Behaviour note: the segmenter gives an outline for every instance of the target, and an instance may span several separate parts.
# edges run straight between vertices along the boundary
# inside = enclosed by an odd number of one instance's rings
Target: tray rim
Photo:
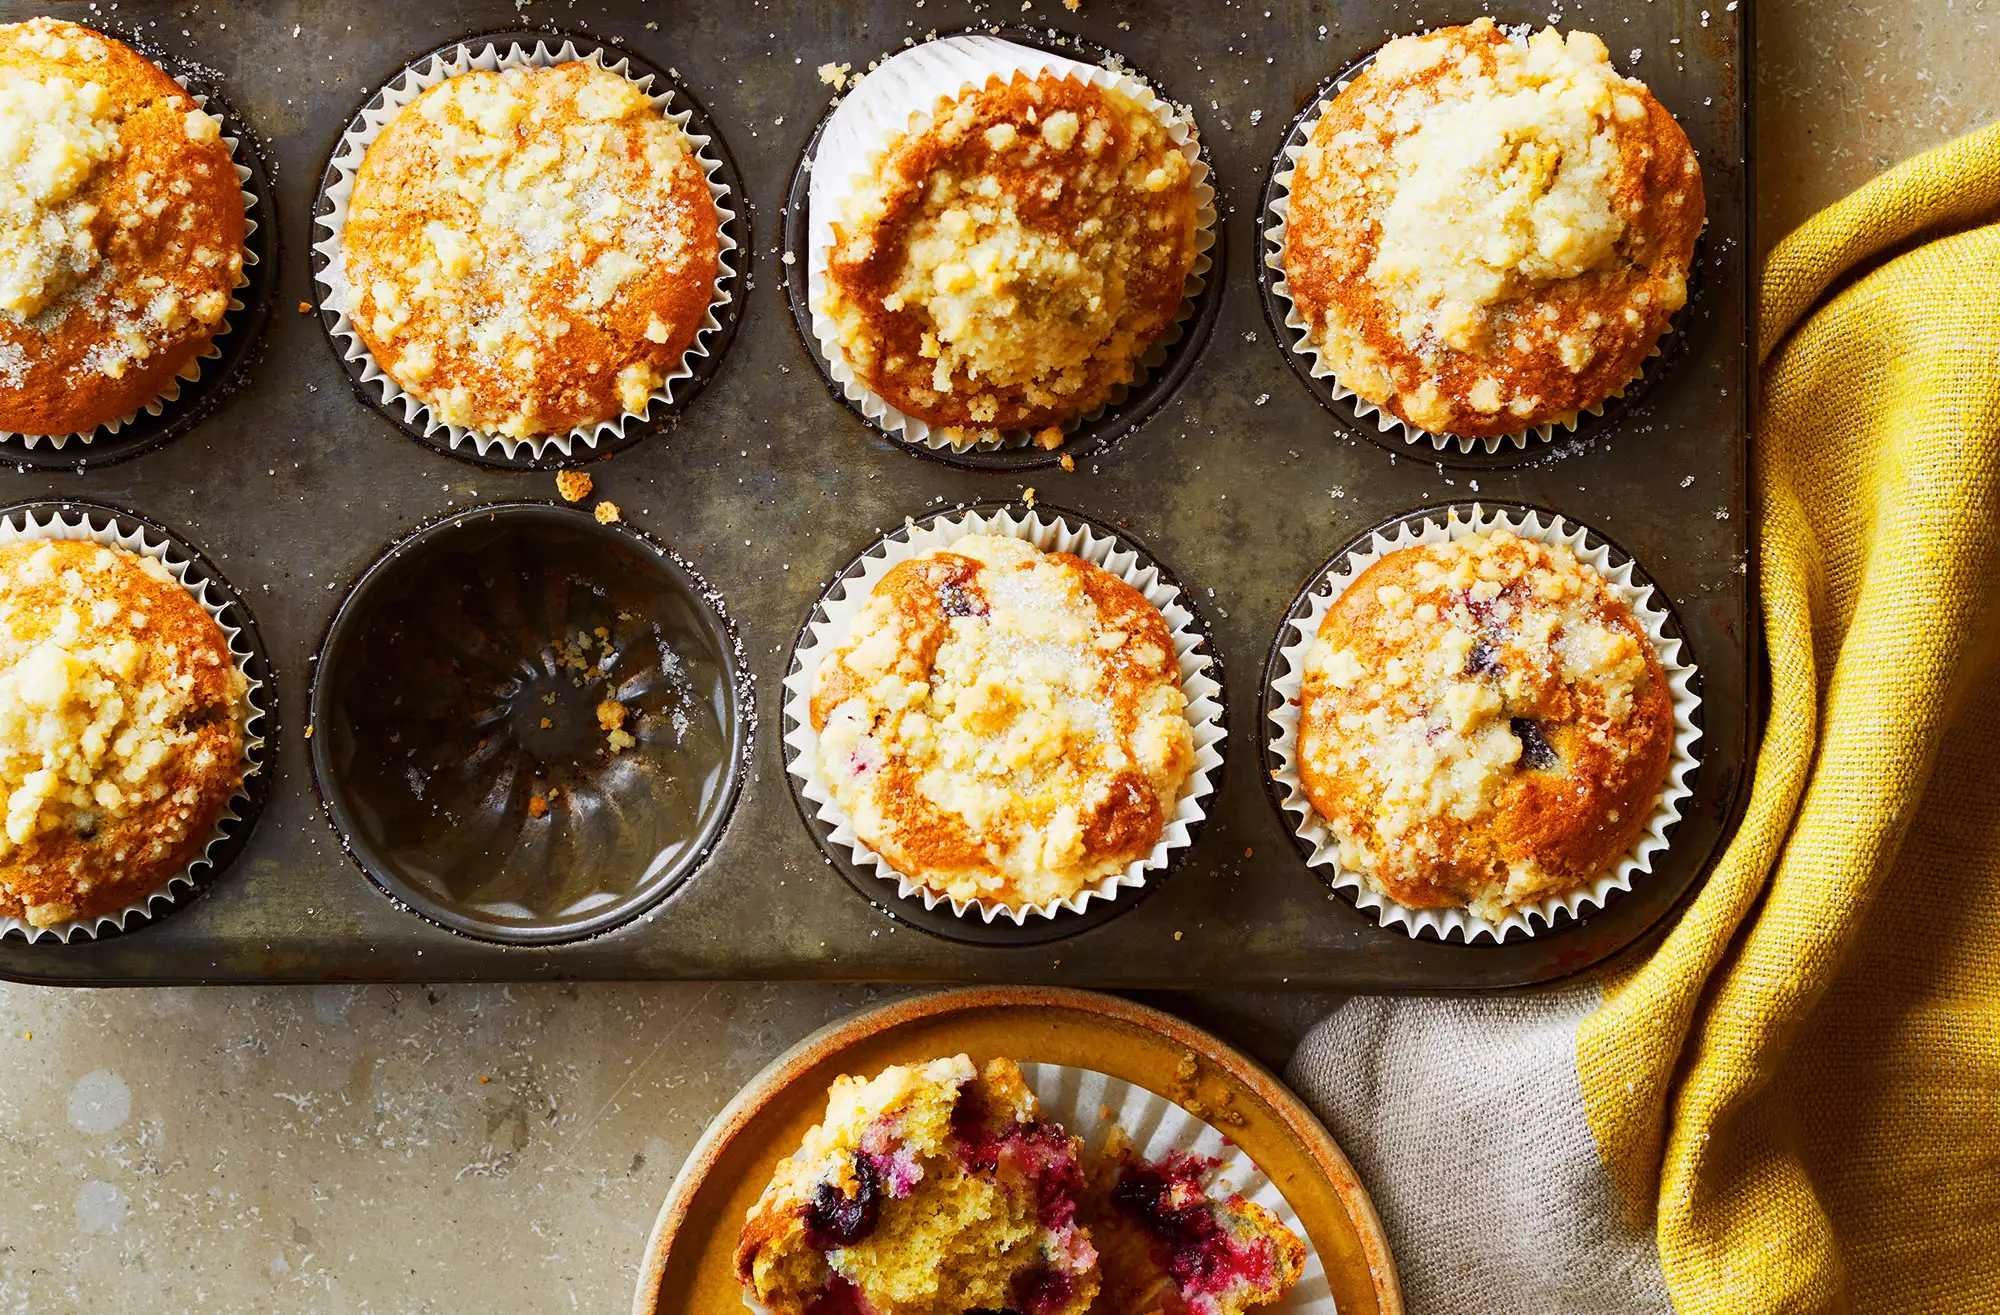
[[[1381,1315],[1405,1315],[1401,1286],[1386,1233],[1366,1185],[1329,1131],[1296,1094],[1264,1066],[1219,1037],[1162,1010],[1115,995],[1071,987],[1017,986],[929,990],[856,1010],[816,1030],[783,1051],[749,1079],[707,1125],[678,1168],[645,1243],[635,1283],[631,1315],[659,1315],[664,1272],[676,1234],[718,1158],[759,1113],[789,1085],[836,1052],[871,1034],[935,1016],[999,1008],[1069,1010],[1135,1026],[1196,1052],[1244,1084],[1269,1107],[1332,1184],[1364,1248]]]
[[[1657,946],[1704,884],[1734,836],[1749,801],[1766,689],[1755,519],[1750,516],[1740,537],[1740,608],[1730,620],[1743,628],[1738,647],[1742,691],[1733,759],[1723,765],[1730,779],[1714,802],[1714,838],[1704,854],[1689,857],[1694,874],[1683,892],[1622,944],[1527,968],[1526,974],[1497,981],[1466,974],[1473,981],[1389,980],[1358,966],[1332,977],[1291,978],[1263,984],[1273,990],[1335,989],[1379,992],[1447,994],[1525,990],[1617,970]],[[491,959],[460,962],[439,975],[420,960],[388,974],[379,962],[297,969],[228,967],[192,958],[172,975],[105,975],[102,968],[82,969],[55,955],[38,956],[0,951],[0,980],[56,985],[262,984],[345,981],[733,980],[767,969],[715,963],[691,973],[684,967],[573,968],[535,953],[495,946]],[[1727,236],[1740,244],[1746,269],[1733,298],[1725,282],[1716,288],[1719,307],[1737,301],[1745,329],[1740,375],[1734,376],[1733,477],[1727,497],[1739,519],[1760,503],[1750,476],[1751,411],[1758,369],[1746,341],[1754,307],[1754,272],[1748,265],[1756,249],[1755,150],[1750,130],[1756,98],[1754,6],[1745,5],[1736,15],[1738,41],[1719,64],[1738,107],[1723,136],[1731,151],[1721,162],[1735,177],[1732,193],[1739,206],[1738,223]],[[915,977],[885,977],[878,973],[828,973],[797,963],[779,965],[779,980],[890,980],[941,985],[979,980],[987,971],[976,966],[921,971]],[[1123,973],[1105,980],[1106,989],[1143,990],[1172,983]],[[672,893],[659,907],[667,907],[683,890]]]

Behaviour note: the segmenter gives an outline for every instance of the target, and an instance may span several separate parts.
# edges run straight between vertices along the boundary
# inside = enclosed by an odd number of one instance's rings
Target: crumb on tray
[[[601,524],[612,524],[620,521],[621,517],[620,510],[616,504],[608,500],[604,500],[597,503],[594,509],[595,519]]]
[[[565,502],[572,503],[580,501],[591,493],[594,481],[589,474],[581,471],[565,470],[557,472],[556,478],[557,490]]]

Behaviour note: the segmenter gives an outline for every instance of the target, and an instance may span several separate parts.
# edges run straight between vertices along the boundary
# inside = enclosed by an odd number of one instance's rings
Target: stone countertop
[[[0,985],[0,1311],[152,1310],[358,1312],[623,1310],[639,1251],[676,1168],[710,1116],[762,1065],[801,1035],[884,992],[861,986],[656,985],[61,991]],[[1760,0],[1755,146],[1760,252],[1805,217],[1900,158],[2000,115],[2000,0],[1915,0],[1899,5]],[[1212,996],[1163,1002],[1211,1024],[1275,1065],[1327,999]]]

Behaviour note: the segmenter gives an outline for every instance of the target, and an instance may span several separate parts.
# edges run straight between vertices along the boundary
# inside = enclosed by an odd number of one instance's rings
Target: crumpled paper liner
[[[1131,74],[1077,61],[991,36],[961,34],[903,49],[860,78],[828,121],[810,167],[807,292],[815,338],[831,381],[875,426],[904,441],[947,452],[1027,446],[1033,438],[1029,430],[981,440],[956,439],[897,408],[861,381],[847,360],[832,319],[823,310],[834,212],[858,181],[872,177],[881,154],[898,138],[928,128],[941,97],[962,98],[994,79],[1036,78],[1046,73],[1117,90],[1150,109],[1169,132],[1191,165],[1196,206],[1196,251],[1175,323],[1141,356],[1134,381],[1114,391],[1103,405],[1060,426],[1066,435],[1123,403],[1148,374],[1165,361],[1168,348],[1181,337],[1213,264],[1207,253],[1215,243],[1215,196],[1192,116],[1161,99],[1148,85]]]
[[[157,558],[220,626],[238,669],[246,675],[244,738],[244,783],[264,769],[265,737],[253,727],[268,714],[255,701],[265,685],[248,672],[249,650],[236,644],[243,631],[223,617],[229,602],[200,579],[189,579],[193,563],[172,543],[142,524],[136,533],[121,532],[112,518],[98,510],[78,508],[66,514],[39,519],[30,511],[15,511],[0,518],[0,544],[39,539],[82,540]],[[214,847],[229,836],[228,824],[241,824],[249,797],[245,784],[241,785],[221,814],[201,856],[148,892],[114,912],[37,927],[20,918],[0,914],[0,940],[17,933],[31,943],[42,940],[88,941],[109,929],[115,931],[152,919],[155,904],[175,905],[198,887],[198,868],[211,867]]]
[[[331,333],[346,362],[362,362],[362,384],[377,389],[385,412],[400,406],[406,424],[422,424],[426,436],[444,430],[453,449],[469,443],[480,456],[496,448],[509,460],[524,448],[537,459],[551,448],[567,459],[596,448],[606,435],[622,437],[629,422],[644,419],[655,403],[671,404],[676,385],[694,375],[693,361],[709,356],[708,340],[722,328],[718,311],[733,302],[731,254],[739,248],[727,225],[737,216],[730,204],[730,188],[719,178],[720,158],[710,151],[711,137],[687,132],[692,109],[670,110],[675,88],[651,95],[653,75],[631,72],[628,58],[607,64],[605,48],[593,47],[581,53],[575,39],[566,37],[555,47],[540,39],[530,51],[514,40],[504,53],[492,42],[469,41],[408,66],[381,89],[381,105],[364,106],[357,118],[361,126],[344,131],[330,164],[337,178],[320,193],[333,208],[313,221],[328,233],[312,245],[326,260],[315,276],[325,306],[337,314]],[[369,146],[396,115],[430,87],[468,71],[526,67],[542,68],[580,60],[625,78],[651,97],[651,104],[683,131],[706,175],[717,213],[718,265],[710,304],[679,364],[649,396],[645,409],[557,434],[517,438],[475,430],[441,421],[428,405],[406,392],[372,357],[349,315],[349,289],[342,238],[354,181]]]
[[[1700,701],[1690,687],[1697,668],[1681,659],[1682,642],[1665,634],[1669,613],[1655,600],[1655,586],[1635,579],[1632,561],[1614,566],[1607,546],[1573,523],[1547,513],[1471,505],[1444,507],[1419,522],[1404,520],[1390,533],[1375,531],[1368,545],[1344,554],[1313,584],[1302,613],[1286,623],[1294,635],[1280,651],[1284,669],[1270,685],[1282,701],[1267,716],[1277,732],[1271,744],[1281,764],[1273,776],[1297,836],[1310,847],[1309,865],[1328,869],[1334,889],[1354,892],[1355,904],[1385,927],[1398,927],[1414,938],[1427,931],[1441,940],[1501,941],[1532,936],[1552,926],[1558,909],[1576,918],[1603,905],[1613,891],[1627,891],[1669,845],[1667,834],[1692,792],[1688,780],[1698,764],[1692,750],[1701,733],[1692,719]],[[1439,543],[1501,528],[1525,539],[1564,545],[1603,578],[1628,606],[1652,640],[1669,684],[1676,730],[1662,794],[1632,850],[1609,871],[1582,888],[1523,907],[1498,924],[1463,909],[1415,909],[1395,901],[1338,861],[1338,843],[1330,825],[1313,809],[1298,772],[1299,699],[1307,653],[1335,599],[1375,561],[1401,548]]]
[[[794,655],[798,668],[785,678],[787,770],[800,782],[803,795],[815,805],[818,818],[832,828],[831,841],[849,850],[857,864],[896,884],[897,896],[921,899],[927,911],[946,904],[957,917],[975,914],[989,924],[1001,917],[1022,926],[1032,917],[1052,918],[1063,912],[1083,912],[1093,899],[1113,899],[1122,890],[1144,887],[1149,872],[1166,868],[1174,852],[1190,844],[1191,829],[1203,819],[1225,737],[1221,685],[1207,673],[1211,663],[1191,610],[1153,564],[1090,524],[1003,511],[954,513],[909,526],[906,538],[884,537],[858,566],[855,574],[836,582],[820,602]],[[1024,540],[1046,552],[1068,552],[1096,564],[1141,591],[1164,615],[1179,659],[1187,719],[1193,732],[1194,764],[1158,841],[1148,856],[1061,901],[1015,907],[992,901],[955,899],[893,868],[854,834],[851,819],[835,801],[818,771],[817,736],[810,721],[810,697],[822,661],[839,645],[882,577],[895,565],[974,534],[1006,535]]]

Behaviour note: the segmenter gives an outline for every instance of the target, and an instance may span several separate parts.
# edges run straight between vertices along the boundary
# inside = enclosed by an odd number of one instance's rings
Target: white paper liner
[[[1292,336],[1287,348],[1309,359],[1311,376],[1327,381],[1336,400],[1348,404],[1361,419],[1373,419],[1382,434],[1400,432],[1405,443],[1414,446],[1427,441],[1437,452],[1455,447],[1462,455],[1482,450],[1491,455],[1508,446],[1523,451],[1531,442],[1552,440],[1559,431],[1575,433],[1585,416],[1601,418],[1609,402],[1623,398],[1626,392],[1643,378],[1650,362],[1663,354],[1663,344],[1675,330],[1671,319],[1631,377],[1600,402],[1571,415],[1524,430],[1481,438],[1434,433],[1401,419],[1343,384],[1310,333],[1310,324],[1292,299],[1284,264],[1291,185],[1297,162],[1333,99],[1353,81],[1343,77],[1320,104],[1319,113],[1294,131],[1287,139],[1274,166],[1272,200],[1266,214],[1264,264],[1277,275],[1271,290],[1285,302],[1284,326]]]
[[[1195,1116],[1171,1099],[1120,1078],[1080,1067],[1028,1062],[1020,1065],[1023,1077],[1038,1099],[1042,1119],[1056,1123],[1084,1141],[1088,1158],[1095,1160],[1116,1127],[1123,1130],[1137,1156],[1154,1163],[1176,1152],[1220,1161],[1202,1184],[1212,1199],[1238,1194],[1269,1210],[1305,1245],[1301,1278],[1283,1300],[1257,1309],[1269,1315],[1339,1315],[1323,1263],[1298,1212],[1254,1160],[1224,1132]],[[770,1315],[769,1308],[746,1295],[743,1304],[758,1315]]]
[[[975,34],[941,38],[900,51],[861,77],[828,121],[811,164],[808,210],[807,294],[815,337],[832,382],[876,426],[902,440],[940,450],[991,450],[1028,445],[1032,436],[1026,431],[996,438],[954,438],[895,407],[860,381],[847,359],[831,317],[825,312],[827,264],[833,243],[832,218],[840,197],[874,174],[878,158],[897,138],[927,129],[942,97],[956,100],[987,85],[990,79],[1035,78],[1047,73],[1119,91],[1154,112],[1190,163],[1196,207],[1195,255],[1174,323],[1140,358],[1133,383],[1115,389],[1103,405],[1060,426],[1067,435],[1124,402],[1132,390],[1165,361],[1168,349],[1180,339],[1213,264],[1208,254],[1215,241],[1215,196],[1192,116],[1160,98],[1151,87],[1127,71],[1103,68],[993,37]]]
[[[248,671],[249,649],[236,643],[243,630],[223,618],[229,602],[204,580],[189,580],[192,563],[168,540],[141,524],[137,533],[121,533],[112,517],[101,509],[77,507],[64,514],[49,514],[41,520],[31,511],[14,511],[0,518],[0,545],[27,540],[82,540],[156,558],[221,628],[236,665],[247,679],[244,724],[244,783],[263,769],[264,736],[253,727],[267,714],[255,701],[264,684]],[[210,864],[214,847],[228,836],[225,824],[242,822],[241,806],[249,799],[246,786],[241,785],[225,807],[200,857],[147,893],[116,911],[39,928],[20,918],[0,914],[0,939],[17,932],[32,943],[45,938],[67,942],[92,939],[108,928],[116,930],[150,919],[155,902],[174,903],[197,886],[196,868]]]
[[[325,263],[313,277],[323,291],[322,304],[337,313],[332,335],[340,341],[344,360],[363,363],[361,383],[378,388],[385,412],[400,407],[407,424],[422,423],[426,437],[444,430],[453,449],[469,442],[481,456],[496,448],[510,460],[524,446],[537,459],[551,447],[565,458],[576,456],[576,444],[594,450],[606,435],[622,437],[629,422],[643,420],[655,403],[671,405],[676,384],[694,376],[693,362],[709,355],[708,339],[722,327],[717,311],[734,301],[732,254],[739,246],[728,230],[735,217],[728,185],[719,177],[720,159],[709,150],[713,138],[688,131],[693,109],[671,110],[675,88],[652,94],[653,75],[631,71],[627,57],[608,64],[604,48],[580,51],[574,39],[564,38],[557,47],[538,39],[530,51],[514,40],[503,54],[493,42],[468,41],[405,68],[381,90],[381,105],[363,108],[360,128],[344,132],[330,164],[337,179],[321,193],[333,208],[313,221],[328,234],[312,244]],[[652,106],[683,131],[704,171],[717,212],[718,262],[711,300],[702,322],[675,369],[649,394],[645,408],[558,434],[516,438],[445,423],[427,405],[405,391],[373,358],[349,316],[350,296],[342,239],[354,180],[369,146],[400,111],[434,85],[473,70],[492,71],[517,67],[544,68],[580,60],[625,78],[651,99]]]
[[[1690,689],[1697,668],[1681,660],[1681,641],[1665,634],[1669,613],[1655,601],[1653,585],[1634,582],[1631,561],[1613,567],[1607,546],[1590,542],[1586,529],[1551,514],[1487,508],[1474,504],[1439,508],[1437,515],[1398,524],[1392,534],[1374,533],[1369,545],[1344,555],[1313,585],[1304,615],[1288,622],[1294,634],[1281,650],[1284,668],[1270,686],[1282,701],[1268,716],[1278,732],[1271,743],[1281,763],[1273,775],[1298,836],[1312,847],[1309,864],[1330,869],[1335,889],[1354,892],[1356,906],[1373,914],[1381,925],[1400,927],[1414,938],[1427,930],[1443,941],[1459,936],[1467,943],[1531,936],[1552,925],[1558,909],[1574,917],[1601,906],[1613,891],[1626,891],[1668,846],[1667,834],[1692,792],[1687,782],[1697,764],[1692,750],[1701,733],[1692,718],[1700,700]],[[1668,681],[1676,729],[1662,794],[1632,850],[1609,871],[1583,888],[1518,909],[1498,924],[1464,909],[1413,909],[1388,897],[1360,874],[1341,865],[1333,829],[1312,807],[1298,772],[1299,698],[1307,653],[1335,599],[1376,560],[1403,547],[1435,544],[1501,528],[1525,539],[1564,545],[1599,575],[1628,606],[1652,640]]]
[[[900,898],[920,897],[927,911],[946,904],[957,917],[973,912],[989,924],[1002,917],[1022,926],[1032,917],[1054,918],[1060,912],[1082,912],[1092,899],[1113,899],[1123,889],[1144,887],[1149,872],[1165,868],[1173,852],[1190,844],[1190,830],[1205,817],[1205,800],[1215,789],[1211,775],[1222,763],[1219,746],[1225,737],[1220,684],[1207,673],[1213,659],[1200,648],[1203,639],[1177,588],[1163,580],[1156,565],[1092,526],[1003,510],[947,515],[909,529],[906,541],[887,537],[872,548],[855,575],[835,584],[823,597],[795,654],[799,667],[785,679],[787,767],[832,833],[829,840],[850,850],[856,862],[895,884]],[[835,801],[818,771],[817,737],[810,718],[811,693],[822,661],[843,640],[879,581],[894,565],[976,533],[1019,538],[1046,552],[1066,552],[1092,562],[1136,588],[1161,611],[1174,641],[1194,747],[1194,764],[1151,854],[1092,886],[1059,901],[1015,907],[991,901],[957,899],[934,890],[895,869],[856,836],[849,817]]]
[[[0,441],[19,441],[24,448],[33,450],[42,442],[59,451],[72,439],[87,445],[100,434],[113,437],[143,413],[156,417],[181,396],[181,383],[198,381],[205,361],[221,359],[222,351],[216,340],[241,326],[230,326],[227,317],[244,311],[245,305],[237,294],[250,283],[248,271],[260,261],[249,241],[260,227],[254,213],[258,198],[245,186],[253,172],[236,157],[241,138],[226,132],[219,138],[226,147],[236,171],[245,212],[246,227],[243,246],[243,263],[221,325],[204,348],[179,371],[152,400],[124,415],[103,422],[91,430],[61,435],[32,435],[0,430]],[[185,76],[170,75],[191,97],[205,111],[210,98],[189,89]]]

